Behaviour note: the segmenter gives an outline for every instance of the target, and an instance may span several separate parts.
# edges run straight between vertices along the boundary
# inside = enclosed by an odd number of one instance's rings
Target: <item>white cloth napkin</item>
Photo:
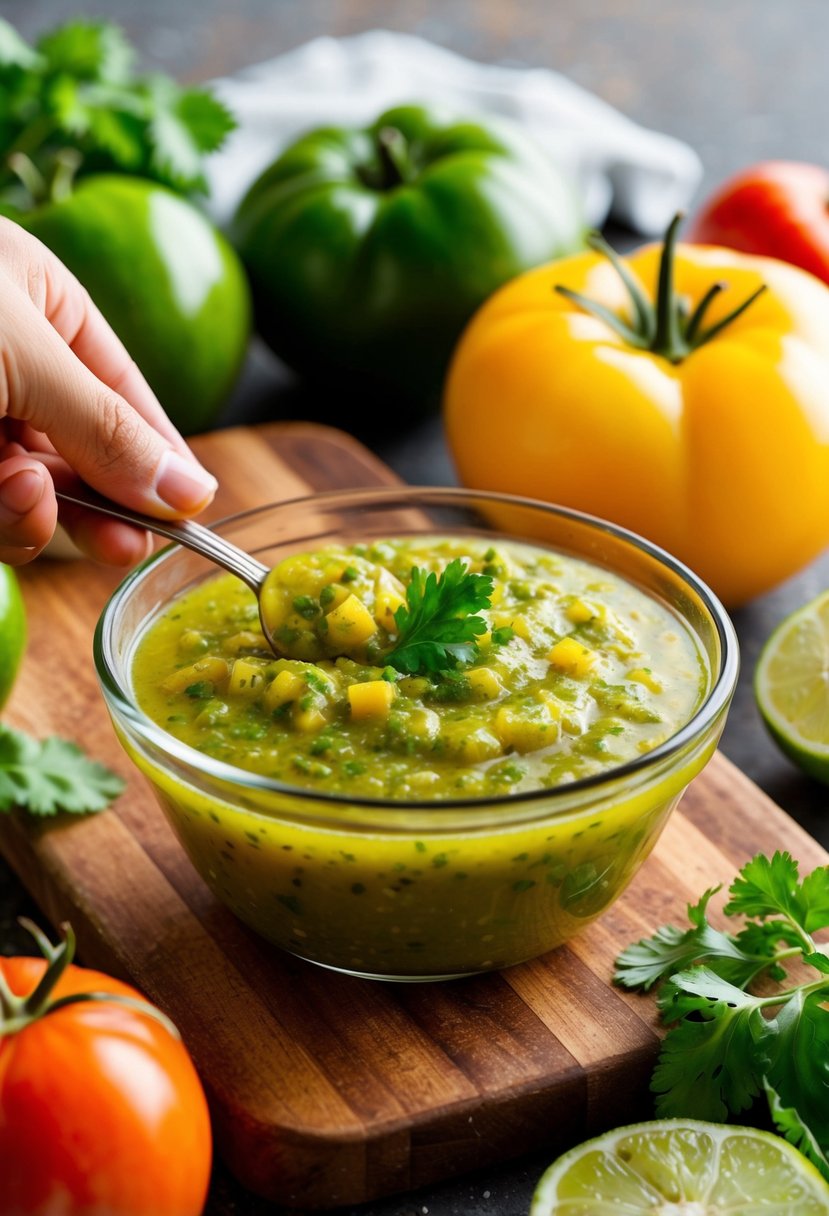
[[[220,152],[209,158],[210,211],[219,225],[227,222],[250,183],[295,136],[318,125],[365,124],[391,105],[409,101],[443,104],[463,116],[492,113],[518,121],[580,185],[587,222],[598,227],[610,216],[645,235],[660,235],[675,212],[686,206],[701,178],[702,168],[697,154],[682,142],[638,125],[604,102],[552,70],[512,68],[476,63],[412,35],[375,30],[346,38],[320,37],[297,49],[214,82],[217,92],[236,115],[240,125]]]

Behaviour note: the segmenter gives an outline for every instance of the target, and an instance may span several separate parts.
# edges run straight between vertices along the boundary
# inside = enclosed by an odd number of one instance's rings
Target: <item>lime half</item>
[[[616,1129],[570,1150],[549,1168],[538,1183],[529,1216],[790,1216],[824,1216],[829,1213],[829,1187],[814,1166],[782,1138],[756,1129],[685,1120],[659,1120]]]
[[[772,634],[762,651],[755,674],[755,694],[760,711],[770,732],[785,753],[806,772],[819,780],[829,783],[829,592],[825,592],[785,619]]]

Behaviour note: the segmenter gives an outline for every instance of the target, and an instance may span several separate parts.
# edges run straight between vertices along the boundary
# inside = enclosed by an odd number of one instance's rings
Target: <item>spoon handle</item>
[[[111,517],[147,530],[188,548],[236,575],[258,594],[269,568],[209,528],[190,520],[176,520],[162,519],[140,513],[99,495],[90,489],[85,487],[71,491],[55,491],[58,500]]]

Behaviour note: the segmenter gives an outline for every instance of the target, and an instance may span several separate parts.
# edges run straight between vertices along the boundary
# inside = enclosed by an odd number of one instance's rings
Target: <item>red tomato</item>
[[[685,239],[693,243],[724,246],[748,253],[773,257],[802,268],[829,283],[829,170],[813,165],[783,161],[762,163],[747,169],[728,180],[704,205],[693,221]]]
[[[78,1002],[54,1010],[18,1030],[10,1029],[8,1002],[0,998],[0,1216],[199,1216],[205,1203],[211,1162],[211,1136],[207,1107],[198,1076],[182,1043],[151,1015],[110,1001]],[[52,990],[52,1002],[74,993],[113,994],[144,1002],[136,990],[98,972],[69,965]],[[22,957],[0,959],[0,971],[13,995],[31,993],[48,968],[46,960]]]

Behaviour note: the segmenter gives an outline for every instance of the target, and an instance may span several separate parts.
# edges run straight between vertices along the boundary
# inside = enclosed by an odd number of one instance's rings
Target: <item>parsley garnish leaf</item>
[[[788,852],[776,852],[770,860],[761,854],[752,859],[742,870],[730,889],[731,898],[725,909],[726,915],[740,915],[763,918],[781,914],[808,933],[829,925],[829,871],[824,867],[818,868],[800,884],[798,877],[798,865]]]
[[[458,558],[449,563],[439,576],[418,567],[412,568],[407,591],[407,605],[399,606],[394,617],[398,632],[397,644],[385,657],[385,663],[402,672],[410,674],[446,671],[473,660],[479,652],[475,639],[489,628],[484,618],[475,614],[490,606],[493,584],[490,576],[470,573],[462,560]]]
[[[17,806],[39,816],[50,816],[62,811],[73,813],[88,813],[102,810],[124,790],[124,783],[120,777],[99,763],[89,760],[76,744],[55,736],[40,741],[0,724],[0,811],[7,811]]]
[[[829,1013],[823,1005],[829,994],[825,988],[810,992],[805,986],[794,991],[770,1024],[773,1034],[768,1045],[769,1056],[766,1074],[769,1082],[785,1105],[796,1107],[800,1117],[824,1146],[829,1143]]]
[[[675,975],[659,1003],[666,1021],[678,1023],[666,1036],[652,1080],[658,1114],[663,1117],[684,1116],[719,1122],[724,1121],[728,1113],[746,1110],[760,1091],[760,1072],[753,1063],[757,1043],[772,1033],[761,1012],[762,1002],[729,983],[708,968],[695,967]]]
[[[707,907],[714,889],[688,909],[690,929],[663,926],[653,936],[626,949],[617,960],[616,982],[646,991],[661,981],[658,1003],[664,1023],[669,1026],[652,1079],[658,1114],[722,1121],[747,1109],[764,1092],[774,1124],[829,1177],[829,957],[815,945],[810,933],[829,924],[829,866],[819,867],[800,881],[797,862],[787,853],[777,852],[771,859],[761,854],[745,865],[731,886],[724,914],[753,917],[735,934],[724,933],[708,924]],[[812,976],[790,988],[771,990],[770,980],[782,981],[787,974],[782,962],[794,959],[813,968]],[[762,976],[764,985],[757,995],[749,989]]]
[[[688,905],[687,914],[692,927],[685,931],[670,925],[661,927],[651,938],[641,940],[627,948],[617,958],[615,980],[620,986],[648,991],[657,983],[669,979],[675,971],[684,970],[703,957],[711,969],[730,982],[744,984],[770,964],[779,935],[762,933],[749,938],[733,937],[710,925],[706,912],[708,902],[721,888],[715,887],[705,892],[697,905]]]
[[[778,1132],[782,1135],[805,1156],[814,1163],[824,1176],[829,1178],[829,1159],[821,1147],[812,1131],[802,1120],[798,1111],[793,1106],[785,1107],[780,1097],[768,1081],[764,1078],[764,1088],[767,1098],[771,1117]]]

